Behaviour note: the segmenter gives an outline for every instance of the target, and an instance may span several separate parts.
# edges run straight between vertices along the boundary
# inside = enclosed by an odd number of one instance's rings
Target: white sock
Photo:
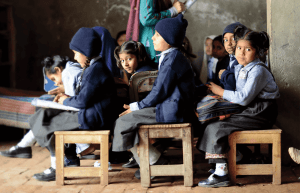
[[[149,145],[149,157],[150,165],[152,165],[157,162],[161,155],[161,154],[155,147],[150,144]],[[138,164],[140,165],[140,161],[137,153],[137,145],[135,146],[134,147],[130,149],[133,154],[134,157]]]
[[[216,168],[214,174],[218,175],[219,176],[223,176],[228,174],[228,170],[227,163],[216,163]]]
[[[17,145],[17,146],[22,147],[29,147],[33,145],[36,141],[36,140],[33,134],[32,130],[30,130],[22,139]]]
[[[80,143],[76,143],[76,153],[78,154],[87,149],[88,147],[89,149],[90,144],[85,144],[87,143],[84,144]]]
[[[51,157],[51,167],[54,169],[56,169],[56,157]],[[52,171],[48,168],[49,169],[44,170],[45,175],[46,174],[50,174],[51,172]]]

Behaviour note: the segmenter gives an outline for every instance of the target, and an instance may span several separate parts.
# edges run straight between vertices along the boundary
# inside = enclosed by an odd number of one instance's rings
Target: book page
[[[65,110],[78,111],[81,110],[73,107],[67,106],[51,101],[43,100],[35,98],[31,103],[34,107],[35,106],[39,107],[48,108],[58,109]]]

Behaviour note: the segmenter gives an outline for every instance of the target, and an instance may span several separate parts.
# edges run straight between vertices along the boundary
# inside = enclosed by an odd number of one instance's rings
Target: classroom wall
[[[300,2],[297,0],[267,0],[268,6],[268,32],[271,38],[271,44],[270,57],[272,72],[273,72],[280,90],[281,97],[278,101],[279,113],[277,120],[277,125],[283,130],[282,137],[282,153],[283,163],[286,164],[292,162],[288,153],[288,147],[293,146],[300,149],[300,134],[299,130],[300,100],[299,102],[300,94],[300,64],[299,66],[300,57],[299,53],[300,49],[300,36],[299,32],[300,26],[299,20],[300,16],[299,10],[300,6]]]

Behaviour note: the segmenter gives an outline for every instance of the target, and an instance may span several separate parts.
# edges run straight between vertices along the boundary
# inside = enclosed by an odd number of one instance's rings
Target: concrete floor
[[[56,182],[41,182],[32,178],[33,174],[37,173],[42,171],[50,166],[49,152],[45,148],[37,147],[33,147],[33,159],[12,158],[0,157],[0,193],[7,193],[14,192],[19,193],[44,193],[48,192],[55,193],[64,193],[68,192],[73,193],[87,193],[96,192],[107,193],[111,192],[116,193],[127,193],[131,192],[136,193],[180,192],[208,192],[212,193],[223,192],[227,193],[238,192],[246,193],[249,192],[270,193],[283,192],[300,192],[300,167],[296,165],[292,167],[282,167],[282,185],[272,185],[272,176],[249,176],[238,178],[238,185],[229,187],[219,188],[204,188],[196,186],[198,182],[207,178],[209,174],[207,173],[209,166],[200,154],[196,154],[194,166],[194,187],[183,187],[183,177],[158,177],[152,181],[152,188],[142,188],[139,181],[134,176],[135,168],[131,169],[122,168],[120,164],[112,165],[113,170],[109,172],[109,186],[99,186],[100,178],[85,178],[69,179],[65,180],[66,186],[56,186]],[[171,160],[171,163],[177,163],[183,160],[180,159],[181,154],[180,150],[172,149],[167,152],[166,156]],[[0,150],[7,150],[18,141],[11,141],[9,142],[0,142]],[[82,166],[92,166],[95,160],[85,160],[80,162]]]

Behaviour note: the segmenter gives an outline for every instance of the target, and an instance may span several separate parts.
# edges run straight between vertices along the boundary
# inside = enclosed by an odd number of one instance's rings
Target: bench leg
[[[273,174],[273,184],[281,184],[281,135],[279,134],[272,134],[273,136],[273,151],[272,156]]]
[[[108,135],[103,135],[98,137],[100,137],[100,144],[101,148],[100,151],[100,160],[101,164],[100,171],[100,175],[101,185],[106,186],[104,185],[108,185],[108,164],[109,158],[108,160],[109,154],[108,150],[109,148],[109,142]]]
[[[184,186],[189,186],[189,187],[193,186],[193,154],[192,150],[193,146],[191,138],[191,128],[183,128],[182,131],[182,138],[183,156],[184,174]]]
[[[56,184],[59,185],[63,186],[64,184],[64,150],[64,144],[63,135],[56,135],[55,138],[55,144],[56,162]]]
[[[140,139],[139,144],[139,153],[140,163],[140,167],[141,183],[142,187],[150,187],[151,185],[150,175],[150,171],[149,152],[149,130],[147,129],[139,129],[139,135]]]
[[[230,148],[228,155],[228,162],[229,174],[231,181],[232,185],[235,185],[236,183],[236,136],[234,134],[230,134],[228,140]]]

